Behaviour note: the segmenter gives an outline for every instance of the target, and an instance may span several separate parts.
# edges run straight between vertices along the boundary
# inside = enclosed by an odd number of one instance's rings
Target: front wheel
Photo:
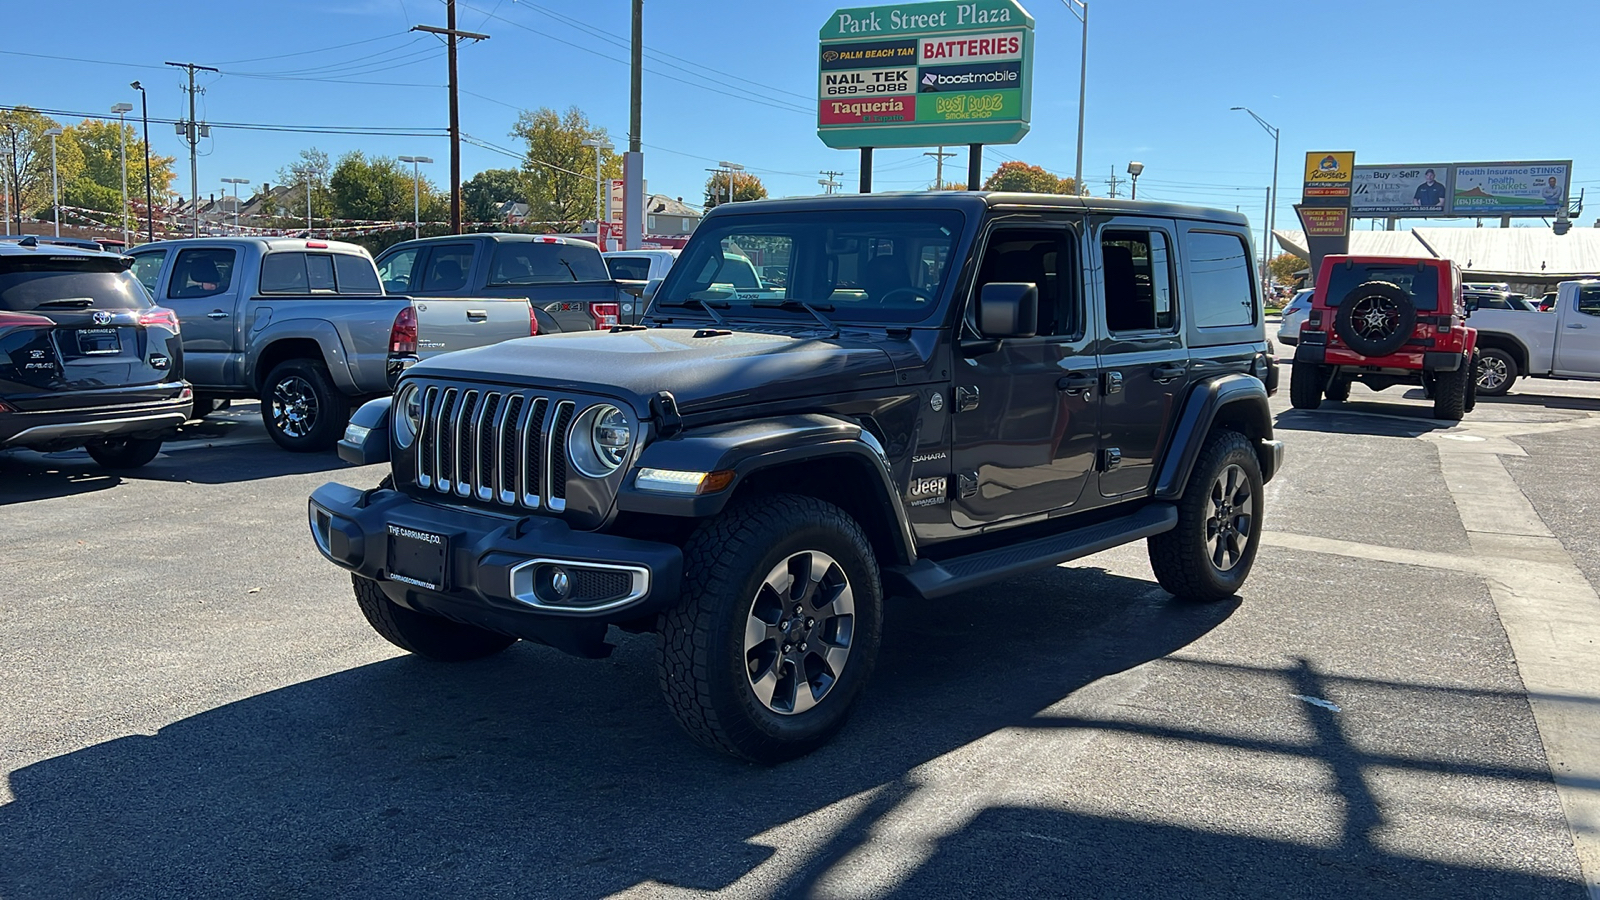
[[[1223,430],[1212,433],[1199,456],[1178,506],[1178,525],[1173,529],[1146,539],[1150,562],[1162,588],[1181,599],[1208,602],[1231,598],[1242,586],[1254,562],[1259,542],[1262,516],[1263,481],[1258,458],[1248,438],[1237,432]]]
[[[874,668],[881,634],[882,598],[878,568],[869,541],[859,525],[839,508],[814,498],[792,495],[769,495],[744,499],[700,527],[686,546],[682,601],[659,617],[660,652],[658,670],[661,689],[678,723],[700,744],[756,763],[773,764],[803,755],[826,743],[845,723]]]
[[[142,467],[155,459],[164,441],[157,438],[112,437],[92,441],[86,444],[85,448],[91,457],[102,467],[110,469],[130,469]]]
[[[280,364],[272,370],[263,384],[260,402],[263,421],[270,436],[282,448],[295,452],[312,452],[331,448],[338,440],[348,423],[349,400],[337,390],[325,365],[317,360],[295,359]]]

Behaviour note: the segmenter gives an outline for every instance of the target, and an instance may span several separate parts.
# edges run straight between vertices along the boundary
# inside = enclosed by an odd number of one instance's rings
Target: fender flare
[[[617,495],[617,510],[685,518],[706,518],[720,513],[742,483],[755,473],[790,464],[833,458],[862,468],[874,494],[873,502],[881,504],[891,525],[887,543],[898,559],[884,560],[884,564],[908,564],[916,559],[915,541],[899,491],[895,487],[887,455],[880,441],[860,424],[843,418],[819,414],[799,414],[692,428],[645,446]],[[634,479],[641,467],[696,472],[732,471],[734,480],[721,491],[699,495],[672,494],[636,488]]]
[[[1272,420],[1267,391],[1261,381],[1252,376],[1234,373],[1202,381],[1193,386],[1173,427],[1173,437],[1165,452],[1157,475],[1154,497],[1161,500],[1179,500],[1207,437],[1218,419],[1244,424],[1243,431],[1255,441],[1264,481],[1275,476],[1276,456],[1262,441],[1271,441],[1273,434]]]
[[[314,341],[336,387],[343,393],[353,396],[360,392],[350,373],[343,341],[335,325],[327,320],[309,319],[288,319],[270,322],[260,331],[248,336],[244,380],[255,392],[261,389],[261,380],[271,373],[259,369],[259,361],[273,344],[283,340],[297,339]]]
[[[1490,346],[1497,344],[1505,344],[1514,346],[1521,355],[1517,362],[1522,374],[1527,375],[1534,357],[1531,348],[1517,335],[1511,332],[1481,329],[1474,326],[1471,330],[1475,332],[1471,350],[1484,350],[1487,341]]]

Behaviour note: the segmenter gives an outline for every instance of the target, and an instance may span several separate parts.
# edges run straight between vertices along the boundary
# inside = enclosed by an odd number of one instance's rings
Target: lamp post
[[[1131,199],[1137,199],[1137,179],[1142,172],[1144,167],[1143,162],[1132,161],[1128,164],[1127,171],[1131,176],[1132,182],[1131,189],[1132,195]]]
[[[316,171],[308,166],[290,170],[305,179],[307,202],[307,235],[309,238],[312,227],[312,177]]]
[[[1082,22],[1082,36],[1080,62],[1080,88],[1076,162],[1074,179],[1076,192],[1081,195],[1085,194],[1082,177],[1084,129],[1084,111],[1086,92],[1086,66],[1088,27],[1087,21],[1088,11],[1088,0],[1062,0],[1069,11]]]
[[[52,205],[54,220],[54,233],[56,237],[60,237],[59,190],[57,163],[57,137],[64,133],[62,128],[58,126],[48,129],[45,133],[51,137],[52,159]]]
[[[422,156],[400,156],[397,160],[403,163],[412,163],[414,171],[414,238],[420,238],[420,173],[419,164],[426,163],[430,164],[434,162],[433,158]]]
[[[601,221],[605,219],[605,191],[602,173],[602,154],[614,150],[613,144],[597,138],[588,138],[581,142],[583,146],[594,148],[596,161],[596,225],[597,241],[599,234]]]
[[[1254,119],[1274,140],[1274,154],[1273,177],[1269,195],[1266,227],[1267,233],[1262,252],[1263,256],[1262,270],[1264,280],[1268,277],[1267,272],[1271,235],[1275,227],[1275,217],[1279,161],[1280,130],[1268,123],[1249,108],[1239,106],[1230,108],[1230,111],[1244,111]]]
[[[125,248],[129,241],[128,217],[127,172],[125,121],[125,114],[133,109],[132,105],[128,103],[118,103],[111,106],[111,111],[119,116],[119,137],[122,202],[121,213],[121,218],[123,241]]]
[[[132,81],[129,86],[141,92],[141,105],[143,122],[145,183],[147,204],[147,241],[153,241],[153,187],[151,181],[147,94],[140,81]]]
[[[746,171],[743,165],[720,160],[719,165],[728,171],[728,203],[734,202],[734,187],[735,173]]]
[[[246,184],[250,183],[250,179],[236,178],[222,178],[221,182],[225,184],[233,185],[233,201],[234,231],[235,235],[240,234],[239,217],[239,203],[237,186],[241,184]]]

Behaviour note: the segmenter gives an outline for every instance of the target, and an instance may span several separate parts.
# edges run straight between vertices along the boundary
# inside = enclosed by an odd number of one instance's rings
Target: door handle
[[[1069,396],[1081,393],[1087,397],[1094,388],[1096,381],[1095,376],[1085,373],[1072,373],[1058,379],[1057,383],[1058,389]]]
[[[469,321],[486,321],[488,317],[487,310],[479,310],[467,309],[466,316]]]
[[[1152,374],[1155,380],[1160,381],[1167,381],[1175,379],[1184,375],[1187,370],[1187,366],[1177,365],[1163,365],[1154,367]]]
[[[207,314],[207,318],[214,319],[224,319],[230,317],[230,314],[221,310],[215,310]]]
[[[1568,323],[1566,327],[1570,329],[1582,329],[1587,328],[1585,324],[1576,322]]]

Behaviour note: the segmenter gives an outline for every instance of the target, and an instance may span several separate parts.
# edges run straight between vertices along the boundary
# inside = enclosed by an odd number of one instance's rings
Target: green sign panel
[[[818,134],[826,145],[836,149],[973,144],[1017,143],[1029,130],[1034,21],[1015,0],[975,0],[971,2],[939,2],[836,10],[820,31]]]

